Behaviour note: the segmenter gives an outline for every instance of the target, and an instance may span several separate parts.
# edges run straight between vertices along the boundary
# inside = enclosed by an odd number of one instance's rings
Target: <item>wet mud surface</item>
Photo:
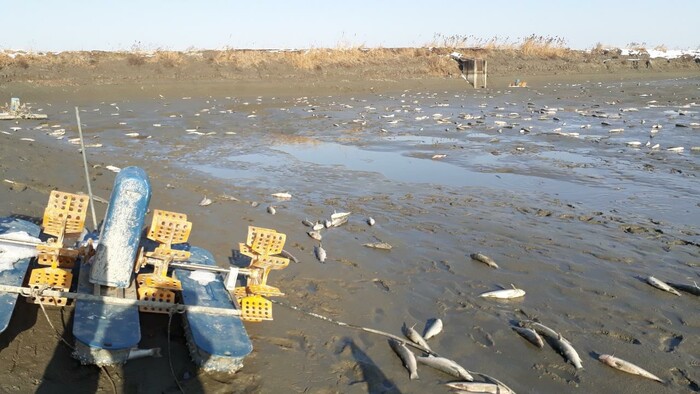
[[[95,193],[108,199],[114,175],[106,166],[142,165],[154,184],[151,207],[182,212],[193,222],[192,243],[210,249],[221,266],[227,265],[238,242],[244,241],[248,225],[271,227],[288,234],[286,249],[301,261],[271,275],[270,282],[288,295],[279,300],[338,320],[400,335],[402,322],[421,330],[427,319],[440,317],[445,331],[428,341],[433,350],[471,370],[497,377],[519,393],[598,392],[691,392],[700,390],[699,297],[684,292],[680,298],[647,285],[646,276],[688,284],[700,281],[700,151],[700,93],[698,77],[653,81],[552,83],[526,89],[474,90],[420,90],[342,95],[237,97],[234,90],[209,96],[153,92],[115,100],[84,100],[80,105]],[[171,327],[173,370],[188,392],[315,392],[448,392],[442,385],[452,377],[419,365],[420,380],[412,381],[383,337],[329,324],[277,304],[272,322],[246,324],[255,349],[238,375],[200,374],[188,359],[179,321]],[[50,96],[31,104],[50,114],[48,122],[1,123],[3,155],[25,159],[2,164],[3,177],[28,185],[23,188],[4,183],[2,213],[40,217],[50,188],[68,191],[84,190],[78,147],[68,140],[77,137],[73,101]],[[90,381],[85,392],[111,391],[111,385],[98,368],[80,366],[54,337],[40,309],[24,304],[16,310],[10,329],[1,336],[2,390],[58,392],[70,381]],[[165,358],[136,360],[108,370],[121,392],[178,392]],[[569,339],[583,360],[584,370],[577,370],[551,348],[536,349],[509,327],[525,319],[537,319]],[[312,252],[317,244],[300,221],[328,219],[333,212],[353,212],[347,225],[321,230],[328,260],[321,264]],[[667,382],[662,384],[613,370],[596,360],[597,354],[611,354],[641,366]],[[167,316],[142,317],[143,347],[167,345]],[[505,301],[482,299],[479,294],[512,285],[527,291],[524,298]],[[71,309],[47,311],[58,329],[70,324]],[[501,268],[493,269],[468,257],[477,251],[493,258]],[[390,251],[367,248],[362,244],[382,241],[394,246]],[[289,191],[292,200],[277,200],[270,194]],[[197,206],[205,195],[214,201],[207,207]],[[36,154],[55,164],[34,163]],[[97,203],[98,215],[104,215],[105,205]]]

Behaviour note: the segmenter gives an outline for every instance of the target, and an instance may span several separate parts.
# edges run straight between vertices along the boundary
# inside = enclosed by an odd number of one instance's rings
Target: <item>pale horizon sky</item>
[[[563,38],[568,46],[575,49],[593,48],[597,43],[622,48],[633,42],[644,43],[649,49],[663,44],[669,49],[700,49],[700,30],[697,26],[700,15],[700,0],[635,1],[556,1],[530,0],[513,2],[498,0],[484,2],[435,0],[428,2],[394,1],[268,1],[241,1],[123,0],[119,1],[77,0],[70,1],[6,0],[3,5],[3,31],[0,40],[0,50],[55,51],[80,50],[129,50],[136,46],[145,50],[163,49],[174,50],[199,49],[292,49],[348,46],[387,47],[417,47],[431,44],[436,34],[473,36],[486,40],[495,37],[512,42],[532,34]]]

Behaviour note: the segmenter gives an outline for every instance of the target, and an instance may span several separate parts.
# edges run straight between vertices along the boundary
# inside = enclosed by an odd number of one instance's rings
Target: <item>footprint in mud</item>
[[[700,382],[697,381],[691,378],[688,373],[684,370],[676,368],[672,368],[672,374],[679,380],[681,384],[687,385],[688,389],[694,392],[700,392]]]
[[[387,285],[385,281],[377,278],[373,279],[372,280],[372,281],[379,289],[384,291],[389,292],[391,291],[389,286]]]
[[[675,351],[683,340],[684,339],[682,335],[674,335],[663,340],[661,346],[660,345],[661,350],[665,351],[666,352],[671,352]]]
[[[604,335],[613,338],[626,342],[633,344],[640,344],[642,343],[638,339],[626,334],[617,332],[613,332],[606,330],[600,330],[596,332],[596,333],[600,335]]]
[[[476,343],[484,347],[491,347],[495,346],[495,342],[491,334],[487,332],[482,328],[476,325],[473,329],[477,334],[469,334],[469,337]]]

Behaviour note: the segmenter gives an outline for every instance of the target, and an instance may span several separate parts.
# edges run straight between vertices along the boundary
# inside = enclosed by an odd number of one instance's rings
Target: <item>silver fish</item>
[[[652,276],[649,276],[646,280],[649,284],[657,288],[668,292],[673,294],[677,296],[681,296],[681,294],[675,289],[669,286],[669,285],[662,281]]]
[[[443,327],[443,323],[441,319],[437,318],[436,319],[432,319],[427,322],[424,329],[423,338],[427,340],[437,335],[442,331]]]
[[[521,289],[516,288],[511,283],[512,289],[505,289],[483,293],[479,297],[488,298],[509,299],[522,297],[527,293]]]
[[[469,256],[474,260],[483,263],[493,268],[498,269],[499,267],[492,258],[480,253],[474,253]]]
[[[161,348],[156,348],[144,349],[134,348],[130,349],[128,355],[127,360],[139,359],[140,358],[150,357],[161,358]]]
[[[417,361],[424,364],[453,376],[457,377],[466,381],[473,381],[472,375],[464,368],[454,361],[446,358],[429,356],[425,357],[421,356],[416,356]]]
[[[501,385],[491,383],[475,382],[451,382],[446,384],[447,386],[460,392],[473,393],[503,394],[515,394],[511,390]]]
[[[412,327],[407,326],[404,322],[402,327],[402,331],[405,336],[410,340],[415,343],[429,350],[431,349],[423,337]]]
[[[577,369],[583,369],[582,361],[578,354],[569,341],[564,338],[559,334],[559,337],[555,343],[556,343],[559,350],[575,367]]]
[[[405,368],[409,371],[409,376],[410,380],[418,379],[417,366],[417,362],[414,354],[402,343],[394,339],[389,339],[389,343],[391,347],[394,351],[401,359]]]
[[[374,218],[370,217],[367,220],[367,222],[369,226],[373,226],[376,222]]]
[[[339,213],[335,213],[331,215],[331,226],[333,227],[337,227],[342,225],[343,224],[347,223],[348,220],[351,213],[349,212],[343,212]]]
[[[598,357],[599,360],[605,364],[616,369],[632,374],[639,375],[643,377],[658,381],[662,383],[665,381],[638,366],[624,360],[618,358],[611,355],[603,354]]]
[[[548,327],[536,322],[527,322],[524,324],[528,325],[538,333],[552,339],[557,350],[563,355],[578,369],[582,369],[582,361],[570,342],[560,334]]]
[[[375,243],[367,243],[363,244],[363,246],[376,249],[389,250],[393,248],[390,244],[383,242],[377,242]]]
[[[538,333],[534,330],[530,328],[511,326],[511,328],[524,338],[539,348],[543,348],[544,344],[543,340]]]
[[[273,193],[272,196],[278,199],[284,200],[288,200],[292,198],[292,196],[290,193],[286,192],[283,192],[279,193]]]
[[[321,263],[325,263],[327,255],[325,250],[319,242],[319,246],[315,247],[315,253],[317,258]]]
[[[308,227],[312,227],[315,225],[312,222],[306,219],[303,219],[302,222],[303,225]]]
[[[268,206],[267,208],[267,212],[272,215],[275,215],[276,213],[276,209],[272,206]]]
[[[312,229],[315,231],[321,230],[321,229],[325,228],[324,224],[319,222],[318,222],[312,226]]]
[[[212,200],[208,198],[206,197],[208,196],[204,196],[204,198],[200,201],[199,206],[207,206],[212,204]]]
[[[690,285],[678,283],[666,282],[672,287],[682,291],[688,293],[698,296],[700,296],[700,287],[698,287],[697,283]]]
[[[321,231],[310,231],[306,233],[312,238],[318,241],[320,241],[322,240],[322,236],[320,232]]]

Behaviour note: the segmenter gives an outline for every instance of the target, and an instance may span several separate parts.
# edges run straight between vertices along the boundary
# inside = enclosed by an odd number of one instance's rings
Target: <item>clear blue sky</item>
[[[40,51],[81,50],[128,50],[137,42],[144,49],[162,48],[171,50],[237,48],[301,48],[357,45],[390,47],[421,46],[431,42],[436,33],[447,35],[472,35],[487,39],[495,36],[510,37],[511,41],[532,34],[563,37],[570,47],[581,49],[593,47],[597,42],[622,47],[632,42],[645,43],[651,48],[664,43],[669,49],[699,48],[700,41],[700,0],[633,1],[565,0],[484,1],[464,0],[401,1],[331,0],[322,1],[264,0],[232,1],[129,0],[113,1],[84,0],[45,1],[31,0],[2,0],[2,33],[0,37],[0,49],[16,49]]]

